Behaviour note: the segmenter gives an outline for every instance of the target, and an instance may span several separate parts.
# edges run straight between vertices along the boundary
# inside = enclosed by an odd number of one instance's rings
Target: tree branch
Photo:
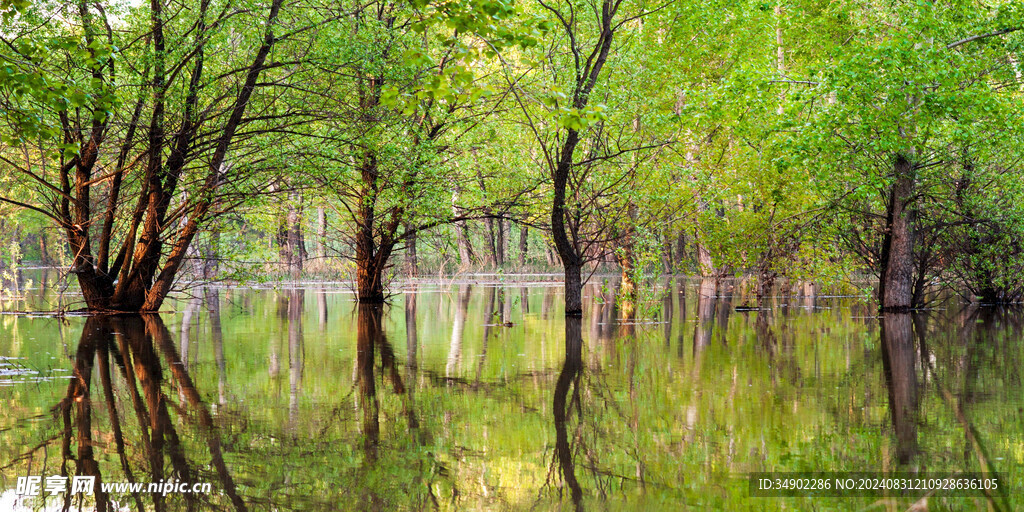
[[[1013,27],[994,32],[971,36],[946,45],[946,49],[951,49],[964,44],[978,40],[1010,33],[1024,29],[1024,27]]]

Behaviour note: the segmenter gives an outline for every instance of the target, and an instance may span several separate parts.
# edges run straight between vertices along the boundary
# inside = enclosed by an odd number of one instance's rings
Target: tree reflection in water
[[[567,317],[565,321],[565,359],[556,383],[553,404],[553,412],[556,431],[555,457],[564,482],[569,486],[572,499],[577,510],[582,510],[582,490],[576,476],[574,459],[575,455],[574,444],[570,442],[567,424],[568,417],[572,412],[576,413],[577,421],[581,420],[582,412],[580,397],[580,378],[582,374],[582,348],[581,319],[577,317]],[[570,398],[570,386],[573,392]]]
[[[60,475],[68,477],[79,475],[96,477],[96,510],[101,511],[112,510],[112,498],[103,492],[100,486],[103,481],[156,482],[173,480],[190,483],[218,480],[230,503],[221,503],[217,493],[207,494],[189,493],[165,497],[157,493],[132,494],[131,498],[137,509],[170,510],[207,510],[224,509],[247,510],[223,459],[220,438],[207,404],[203,402],[160,317],[156,315],[96,316],[87,319],[75,356],[74,372],[65,397],[55,407],[62,440],[62,458]],[[99,402],[92,394],[94,361],[97,368],[108,421],[123,475],[102,475],[93,450],[102,444],[94,438],[94,404]],[[190,425],[190,434],[205,440],[207,454],[200,463],[190,459],[178,430],[181,425]],[[139,427],[137,431],[124,423],[120,412],[131,407]],[[120,371],[121,381],[115,386],[109,362],[112,357]],[[131,403],[122,407],[118,403],[122,388],[126,389]],[[72,508],[71,493],[64,493],[64,510]],[[171,376],[168,383],[158,350]],[[212,463],[214,474],[204,474],[206,465]],[[145,467],[132,466],[139,459],[146,461]],[[174,392],[172,397],[165,392],[167,386]],[[139,445],[143,453],[132,453]]]
[[[381,469],[376,466],[381,457],[380,402],[377,393],[375,370],[378,353],[383,374],[391,383],[394,394],[400,397],[403,411],[411,437],[416,443],[423,445],[429,440],[420,427],[411,390],[407,391],[395,357],[393,347],[387,339],[383,329],[383,306],[376,304],[359,304],[357,315],[357,341],[356,376],[361,414],[362,445],[364,456],[363,473],[368,476]],[[359,510],[386,510],[384,499],[370,486],[366,486],[360,494]],[[407,303],[407,311],[414,317],[408,325],[415,333],[415,302]],[[415,368],[413,364],[406,367],[408,377],[415,380]]]
[[[299,420],[299,398],[302,393],[302,382],[304,366],[304,335],[302,325],[302,314],[305,304],[304,289],[288,290],[287,317],[289,368],[289,409],[288,418],[289,430],[295,431]]]
[[[213,345],[218,377],[218,397],[217,406],[224,406],[227,402],[226,394],[227,386],[227,381],[226,362],[223,339],[223,330],[221,322],[220,305],[220,293],[216,288],[208,287],[204,290],[205,303],[210,316],[210,335]]]
[[[913,462],[918,452],[918,428],[917,421],[918,401],[916,355],[914,343],[912,317],[907,313],[885,313],[881,321],[881,341],[883,365],[888,390],[890,415],[897,440],[897,458],[900,465],[906,466]]]
[[[317,292],[205,290],[205,307],[164,327],[157,317],[76,318],[66,347],[50,320],[14,318],[17,331],[0,324],[0,355],[25,358],[26,366],[58,365],[73,371],[75,379],[18,383],[0,390],[0,442],[0,474],[11,497],[15,475],[94,475],[104,482],[188,479],[214,484],[214,495],[110,494],[97,508],[153,511],[251,509],[266,510],[745,510],[745,491],[730,475],[758,468],[870,471],[992,472],[1016,486],[1020,474],[1013,449],[1020,441],[1020,312],[979,308],[878,318],[871,307],[823,296],[813,313],[766,311],[732,314],[725,283],[683,281],[663,305],[664,326],[643,317],[633,327],[619,321],[614,282],[588,290],[583,319],[565,323],[556,303],[541,320],[546,287],[530,294],[532,313],[516,317],[513,327],[495,325],[507,309],[508,293],[488,284],[412,291],[391,306],[356,308],[342,295]],[[955,510],[988,504],[975,500],[929,501],[929,509]],[[992,509],[1017,510],[1019,497],[991,492]],[[803,510],[809,502],[778,498],[776,509]],[[189,365],[185,367],[178,333],[189,333]],[[921,497],[895,497],[893,509],[905,510]],[[863,499],[842,503],[866,509],[874,502]],[[52,408],[55,418],[39,422],[38,412]],[[748,303],[739,285],[733,303]],[[278,366],[269,377],[268,360]],[[48,500],[59,509],[60,496]]]

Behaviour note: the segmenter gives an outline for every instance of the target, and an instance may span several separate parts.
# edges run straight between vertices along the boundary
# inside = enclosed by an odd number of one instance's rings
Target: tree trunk
[[[274,237],[278,247],[279,271],[285,272],[288,271],[291,260],[291,246],[288,241],[289,227],[289,220],[287,214],[278,218],[277,229]]]
[[[673,252],[673,245],[671,239],[667,235],[661,245],[661,257],[663,264],[663,270],[665,274],[674,274],[675,262]]]
[[[459,271],[463,271],[470,268],[474,262],[475,258],[469,238],[468,226],[464,220],[455,222],[457,243],[460,259]],[[452,195],[452,207],[453,215],[457,217],[461,213],[460,209],[457,205],[459,194],[461,190],[457,185],[453,190]]]
[[[684,262],[687,261],[686,250],[686,237],[685,232],[680,232],[676,240],[675,246],[676,254],[675,260],[676,262],[676,266],[675,271],[681,271]]]
[[[564,288],[566,306],[565,311],[565,316],[582,316],[582,279],[581,275],[583,260],[582,255],[574,240],[570,240],[566,220],[566,197],[569,175],[571,170],[573,154],[579,140],[579,132],[569,129],[554,173],[553,186],[554,190],[552,208],[552,236],[556,249],[564,268],[565,279]]]
[[[289,274],[292,279],[299,279],[303,266],[303,250],[301,241],[302,237],[301,214],[301,196],[297,193],[291,193],[286,220],[287,224],[286,233],[287,257],[286,261]]]
[[[757,278],[757,294],[756,292],[757,306],[760,309],[766,309],[766,300],[772,292],[777,275],[777,272],[773,270],[767,262],[762,262]]]
[[[485,263],[492,267],[498,265],[498,254],[496,242],[495,225],[494,219],[487,217],[484,219],[485,225],[485,237],[486,247],[489,254]]]
[[[695,231],[695,236],[698,268],[701,276],[704,277],[715,277],[718,273],[715,267],[713,259],[710,252],[700,240],[698,235]]]
[[[520,233],[520,241],[519,248],[520,252],[519,257],[519,266],[521,269],[525,269],[526,265],[528,249],[528,229],[526,225],[521,226]]]
[[[619,300],[621,319],[631,320],[635,318],[636,295],[637,290],[633,274],[635,267],[634,254],[630,243],[625,243],[619,250],[614,253],[617,262],[621,269],[621,279],[619,291]]]
[[[215,278],[218,272],[220,254],[219,253],[220,239],[221,233],[219,227],[210,232],[210,240],[209,245],[204,252],[202,258],[203,262],[202,275],[204,279],[211,280]]]
[[[383,244],[377,246],[370,228],[360,228],[356,236],[356,287],[359,302],[369,304],[383,303],[385,299],[383,275],[388,259],[393,248],[393,244]]]
[[[469,238],[468,227],[465,221],[460,221],[456,223],[457,238],[457,242],[460,259],[460,271],[468,269],[473,265],[475,258]]]
[[[411,233],[407,237],[405,254],[406,266],[406,275],[409,277],[416,277],[418,273],[417,236],[417,234],[411,230],[411,226],[407,225],[406,230]]]
[[[47,231],[45,230],[40,232],[39,240],[40,258],[41,265],[48,266],[54,264],[54,260],[49,253],[47,235]]]
[[[571,261],[568,263],[564,263],[564,271],[565,279],[564,283],[565,303],[565,316],[578,317],[582,316],[582,265]]]
[[[506,242],[505,223],[504,219],[499,218],[496,223],[496,227],[497,233],[496,232],[495,257],[495,263],[499,268],[504,267],[506,261],[505,257],[506,253]]]
[[[553,195],[551,213],[552,238],[564,268],[565,276],[565,316],[570,317],[582,316],[582,280],[581,276],[585,247],[581,247],[582,241],[578,239],[580,226],[573,223],[577,220],[573,212],[567,212],[567,192],[574,163],[574,152],[580,141],[579,130],[568,128],[556,155],[551,155],[555,165],[551,168]],[[610,52],[615,31],[619,27],[612,22],[618,5],[613,8],[611,0],[604,0],[599,17],[601,32],[587,61],[585,75],[577,59],[577,78],[572,97],[574,109],[582,109],[587,106],[590,94],[597,81]],[[572,188],[575,195],[577,187],[575,183]]]
[[[320,261],[321,266],[325,263],[327,256],[327,248],[326,244],[327,230],[327,224],[325,208],[321,206],[317,208],[318,221],[317,244],[317,257]]]
[[[185,123],[173,141],[165,141],[163,121],[164,101],[162,97],[165,79],[162,60],[157,58],[153,73],[153,88],[157,90],[148,138],[148,157],[143,188],[123,246],[108,274],[104,261],[98,267],[92,267],[87,232],[73,225],[68,228],[71,251],[81,250],[83,261],[95,270],[79,275],[79,283],[100,277],[101,286],[112,288],[114,276],[119,274],[117,287],[96,302],[86,299],[91,310],[114,309],[120,311],[157,311],[168,294],[185,258],[188,249],[210,210],[215,204],[215,192],[225,180],[225,160],[237,130],[242,123],[249,102],[255,90],[266,60],[277,40],[273,32],[283,0],[272,0],[264,30],[262,43],[246,72],[244,82],[236,95],[227,120],[213,141],[213,150],[206,167],[206,177],[194,203],[187,209],[185,226],[165,240],[166,216],[179,180],[188,162],[187,150],[198,128],[190,113],[194,108],[202,59],[197,60],[185,108]],[[154,8],[152,38],[157,55],[164,53],[163,24],[160,9]],[[88,191],[78,194],[80,207],[88,202]],[[162,266],[160,262],[167,244],[171,247]],[[161,159],[165,149],[170,149],[166,163]],[[142,234],[135,239],[141,221]],[[108,245],[110,240],[100,240],[102,246]],[[78,179],[78,184],[84,188],[86,182]],[[92,145],[89,153],[97,149]]]
[[[883,270],[881,275],[880,294],[882,301],[882,312],[905,312],[916,306],[913,302],[914,267],[913,250],[914,237],[913,228],[915,213],[913,205],[915,190],[914,165],[902,155],[898,155],[894,164],[895,182],[891,188],[888,209],[886,233],[883,243]]]

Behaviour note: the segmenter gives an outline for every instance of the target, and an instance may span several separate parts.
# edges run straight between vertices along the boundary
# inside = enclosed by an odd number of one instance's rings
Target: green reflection
[[[680,510],[816,510],[907,509],[922,496],[894,496],[883,504],[867,498],[748,498],[745,473],[755,471],[990,471],[1004,479],[1006,492],[983,498],[930,498],[927,510],[1014,510],[1021,507],[1024,430],[1021,374],[1021,311],[960,308],[878,318],[867,303],[813,295],[768,298],[769,311],[735,307],[756,302],[756,293],[740,283],[676,280],[667,282],[657,318],[628,318],[615,301],[616,282],[598,280],[584,292],[584,318],[565,323],[558,288],[544,283],[467,282],[450,284],[421,281],[385,306],[357,306],[343,285],[320,284],[292,289],[198,289],[163,316],[70,318],[0,316],[0,355],[34,374],[10,372],[0,390],[0,475],[4,489],[13,489],[17,475],[96,474],[106,481],[188,478],[213,484],[213,495],[118,495],[109,498],[134,510],[312,510]],[[27,301],[42,305],[53,299],[54,286],[26,287]]]

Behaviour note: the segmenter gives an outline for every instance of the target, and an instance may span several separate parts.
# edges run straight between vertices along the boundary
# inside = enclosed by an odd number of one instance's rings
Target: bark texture
[[[881,309],[886,312],[906,312],[918,305],[913,304],[915,275],[914,255],[915,187],[914,164],[901,155],[896,158],[894,165],[895,180],[890,191],[885,234],[882,251],[882,266],[880,289]]]

